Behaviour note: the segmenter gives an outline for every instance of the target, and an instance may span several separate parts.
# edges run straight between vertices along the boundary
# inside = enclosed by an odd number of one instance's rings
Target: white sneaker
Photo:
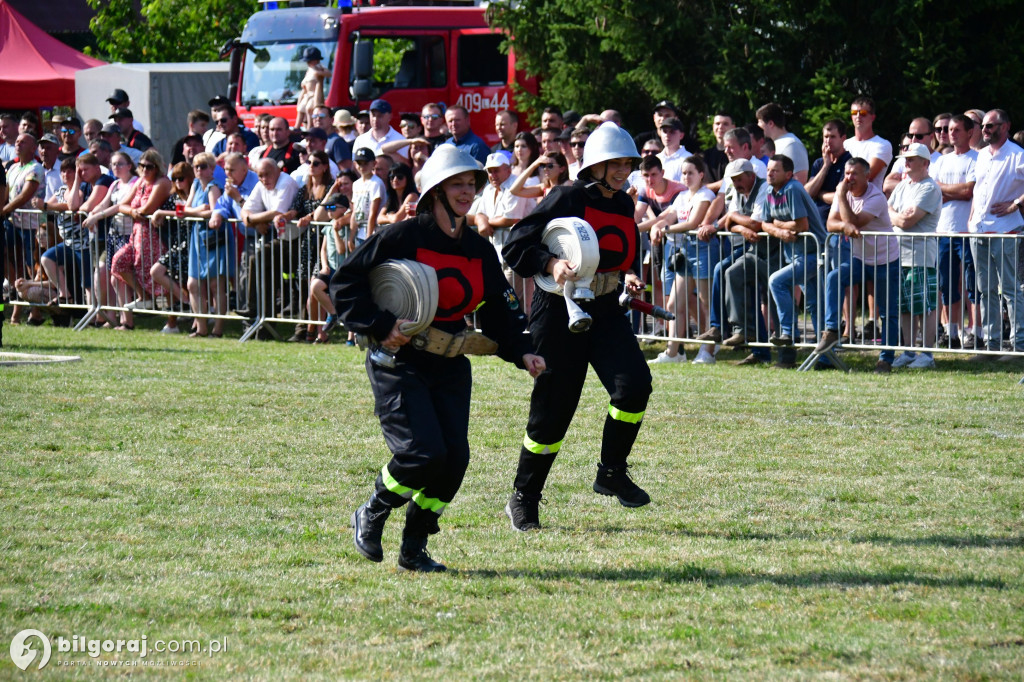
[[[716,359],[714,355],[708,351],[706,346],[702,345],[696,357],[692,362],[692,364],[706,364],[711,365],[716,363]]]
[[[902,368],[911,365],[917,357],[916,353],[903,352],[899,357],[898,356],[892,364],[892,368]]]
[[[680,363],[685,363],[687,359],[685,352],[681,351],[674,356],[670,356],[667,351],[663,351],[654,359],[649,361],[649,364]]]
[[[161,333],[166,334],[176,334],[180,333],[180,329],[177,327],[171,327],[166,325],[161,329]]]
[[[932,355],[928,353],[919,353],[909,365],[907,365],[908,369],[931,369],[936,367],[936,365]]]
[[[154,310],[154,301],[151,299],[137,299],[124,305],[126,310]]]

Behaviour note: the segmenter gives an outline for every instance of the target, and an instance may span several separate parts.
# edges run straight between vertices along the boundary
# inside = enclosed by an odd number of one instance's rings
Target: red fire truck
[[[258,113],[269,113],[296,122],[295,105],[307,67],[301,59],[305,47],[317,47],[323,56],[322,64],[331,74],[324,84],[327,106],[349,108],[354,113],[365,108],[376,98],[387,99],[395,113],[394,126],[400,113],[418,112],[430,101],[463,106],[470,112],[471,128],[491,144],[495,144],[494,113],[503,109],[515,109],[511,84],[516,81],[533,92],[536,84],[516,70],[513,54],[502,54],[499,48],[504,36],[488,27],[483,6],[419,6],[415,5],[344,8],[310,7],[262,10],[248,20],[240,38],[227,44],[222,54],[231,54],[231,77],[228,94],[248,127]]]

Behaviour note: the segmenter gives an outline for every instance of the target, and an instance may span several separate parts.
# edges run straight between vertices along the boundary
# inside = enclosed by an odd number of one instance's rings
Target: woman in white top
[[[685,158],[681,168],[683,184],[687,186],[687,191],[680,192],[652,228],[652,241],[663,238],[674,247],[668,252],[665,263],[666,275],[665,290],[670,292],[668,306],[678,319],[669,323],[669,335],[675,337],[682,336],[677,329],[680,319],[685,323],[692,317],[699,331],[708,325],[710,279],[719,258],[717,237],[708,242],[699,241],[694,233],[698,229],[715,197],[714,193],[705,186],[706,167],[699,155]],[[667,350],[651,362],[685,362],[685,353],[679,353],[679,342],[669,342]],[[713,356],[702,345],[696,364],[713,362]],[[696,281],[697,300],[694,299]],[[675,275],[670,277],[669,269]]]

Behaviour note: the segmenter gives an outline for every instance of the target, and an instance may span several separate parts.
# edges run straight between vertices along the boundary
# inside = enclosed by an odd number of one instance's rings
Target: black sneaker
[[[651,500],[649,495],[632,481],[627,472],[628,466],[624,464],[616,467],[609,467],[599,464],[597,476],[593,485],[593,490],[599,494],[616,497],[622,506],[631,507],[640,507],[649,504]]]
[[[403,540],[398,559],[399,570],[417,572],[443,572],[448,569],[445,565],[433,560],[426,550],[427,538],[408,538]]]
[[[540,529],[538,507],[542,496],[515,491],[506,505],[505,512],[511,522],[512,529],[521,532]]]

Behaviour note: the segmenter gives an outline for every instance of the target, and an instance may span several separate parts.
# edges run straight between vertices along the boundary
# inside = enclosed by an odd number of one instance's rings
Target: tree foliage
[[[240,35],[246,19],[259,9],[256,0],[141,0],[87,0],[96,13],[89,25],[96,37],[101,57],[120,62],[184,62],[217,60],[220,47],[229,39]]]
[[[632,0],[521,0],[516,4],[491,4],[492,23],[514,36],[509,42],[529,74],[541,76],[538,96],[527,103],[536,111],[547,104],[589,112],[610,108],[621,110],[628,125],[639,131],[650,126],[650,106],[663,97],[674,101],[703,135],[709,134],[711,116],[718,110],[730,111],[737,122],[753,122],[757,106],[776,100],[791,114],[791,128],[806,140],[818,139],[822,122],[834,116],[849,120],[849,103],[858,93],[872,95],[878,108],[877,132],[894,139],[914,116],[1002,107],[1024,124],[1024,92],[1017,83],[1024,58],[1012,39],[1024,26],[1010,0],[980,0],[970,3],[947,0],[894,0],[888,3],[841,2],[837,0]]]

